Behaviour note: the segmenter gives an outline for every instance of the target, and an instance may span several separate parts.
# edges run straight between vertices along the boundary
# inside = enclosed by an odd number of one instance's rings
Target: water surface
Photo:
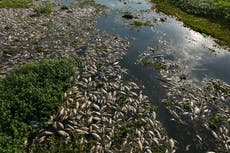
[[[142,0],[129,0],[125,1],[121,0],[96,0],[97,3],[107,6],[108,8],[107,15],[97,18],[97,28],[102,31],[104,31],[126,38],[130,41],[130,47],[126,55],[121,62],[122,67],[129,69],[126,78],[145,86],[144,93],[149,96],[152,102],[158,106],[157,112],[158,114],[158,118],[166,129],[169,136],[177,140],[178,149],[177,152],[186,152],[186,146],[191,145],[189,152],[194,153],[202,153],[211,150],[215,148],[215,139],[203,128],[199,124],[183,125],[171,120],[172,117],[164,105],[159,102],[164,97],[166,93],[160,82],[155,78],[160,75],[158,71],[151,67],[146,67],[137,63],[139,56],[149,47],[156,48],[156,53],[167,53],[171,59],[176,60],[179,64],[184,66],[185,73],[189,75],[189,79],[199,82],[206,77],[211,78],[220,79],[230,84],[230,73],[229,69],[230,63],[230,53],[222,47],[218,47],[212,38],[194,31],[188,28],[184,27],[183,23],[170,16],[157,12],[151,10],[152,5],[146,1]],[[133,20],[128,20],[122,17],[122,16],[128,12],[141,20],[153,22],[152,26],[135,27],[133,24]],[[197,141],[196,134],[202,135],[205,139],[205,143],[200,145]]]

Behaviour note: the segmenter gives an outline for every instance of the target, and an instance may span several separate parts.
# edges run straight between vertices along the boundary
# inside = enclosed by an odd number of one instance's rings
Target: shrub
[[[46,2],[43,4],[39,4],[39,5],[34,7],[34,12],[38,14],[50,14],[52,11],[53,7],[51,3]]]
[[[11,145],[17,148],[16,144],[18,144],[18,148],[21,148],[24,141],[31,135],[32,131],[30,124],[31,121],[35,121],[41,125],[39,126],[45,126],[47,121],[52,113],[57,112],[58,107],[64,99],[64,92],[69,88],[72,83],[72,77],[74,73],[74,69],[76,62],[71,59],[64,59],[60,60],[54,59],[56,60],[43,60],[39,62],[33,62],[17,68],[10,74],[5,78],[0,81],[0,139],[7,138],[11,140],[6,143],[3,141],[0,142],[0,151],[4,153],[4,149],[9,149]]]

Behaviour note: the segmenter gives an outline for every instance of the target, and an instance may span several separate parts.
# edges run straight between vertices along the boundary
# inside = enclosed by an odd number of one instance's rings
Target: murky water
[[[97,27],[99,30],[104,31],[126,38],[130,41],[130,47],[126,55],[120,63],[120,64],[129,71],[126,79],[133,81],[144,87],[143,91],[157,107],[158,120],[162,123],[170,137],[174,138],[177,142],[177,153],[182,153],[186,152],[195,153],[202,153],[216,149],[215,140],[211,135],[211,134],[198,123],[194,123],[188,120],[186,124],[181,124],[171,119],[174,118],[160,101],[161,99],[165,97],[166,92],[156,77],[160,75],[159,72],[152,67],[147,67],[140,64],[137,61],[140,55],[149,47],[155,48],[156,54],[162,50],[172,60],[176,60],[179,64],[184,66],[184,70],[189,78],[199,83],[204,77],[220,79],[230,84],[230,73],[229,69],[230,63],[230,53],[226,50],[220,47],[216,47],[213,39],[183,26],[183,23],[178,21],[174,18],[166,15],[162,13],[153,11],[152,4],[144,0],[94,0],[98,3],[107,6],[108,8],[106,15],[98,18],[97,21]],[[151,26],[134,27],[134,20],[128,20],[122,17],[122,16],[128,12],[132,14],[139,19],[152,22]],[[201,135],[205,142],[206,143],[200,144],[197,140],[196,134]],[[62,4],[69,4],[74,0],[61,0]],[[186,147],[189,147],[189,151],[186,151]]]
[[[121,63],[122,66],[128,69],[128,73],[127,78],[139,83],[141,85],[145,86],[144,93],[149,96],[152,102],[158,106],[157,112],[158,114],[158,118],[163,124],[167,131],[168,135],[172,137],[178,141],[178,152],[184,153],[187,145],[191,145],[189,152],[193,153],[196,152],[204,152],[215,148],[215,139],[207,135],[211,135],[198,124],[184,125],[179,124],[171,120],[172,117],[164,105],[159,102],[165,95],[165,91],[161,86],[159,81],[153,77],[159,75],[158,71],[153,68],[143,66],[137,63],[138,57],[149,47],[157,47],[158,51],[163,49],[167,51],[172,59],[177,60],[177,63],[185,66],[184,71],[189,74],[189,78],[198,82],[205,77],[220,79],[230,84],[230,72],[228,67],[230,66],[230,53],[226,50],[220,47],[216,47],[213,39],[183,26],[183,23],[178,21],[174,18],[158,12],[151,11],[150,9],[152,5],[146,1],[142,0],[129,0],[125,1],[119,0],[96,0],[97,3],[107,6],[108,10],[107,15],[100,17],[97,21],[97,29],[108,32],[129,39],[131,45],[126,56],[124,58]],[[133,20],[128,20],[121,17],[127,12],[129,12],[135,16],[142,17],[144,20],[153,21],[153,25],[149,26],[135,27],[133,24]],[[201,145],[196,142],[196,134],[199,134],[206,138],[206,143]],[[164,21],[160,21],[159,19],[164,19]]]

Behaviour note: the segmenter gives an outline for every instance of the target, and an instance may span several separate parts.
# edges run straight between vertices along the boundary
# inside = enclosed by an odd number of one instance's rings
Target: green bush
[[[228,0],[169,0],[174,4],[175,4],[185,11],[189,13],[208,17],[216,19],[220,19],[228,21],[230,21],[229,15],[230,13],[230,1]]]
[[[6,7],[9,8],[29,8],[27,7],[31,6],[31,1],[29,0],[1,0],[0,3],[0,8]]]
[[[11,140],[6,143],[3,141],[0,142],[0,152],[4,152],[5,149],[10,148],[11,144],[16,148],[18,148],[14,145],[19,144],[19,149],[21,146],[25,139],[29,137],[32,132],[32,129],[30,125],[30,121],[35,121],[41,125],[39,126],[45,126],[47,121],[52,113],[56,112],[59,105],[63,102],[64,98],[64,93],[70,86],[72,84],[74,71],[76,63],[73,59],[64,59],[60,60],[54,59],[56,60],[43,60],[37,63],[30,63],[23,66],[17,68],[8,76],[0,81],[0,139],[7,138]]]
[[[38,14],[50,14],[52,12],[53,6],[51,3],[47,2],[43,3],[45,4],[39,4],[39,5],[34,7],[34,12]]]
[[[223,45],[230,46],[230,22],[229,17],[230,5],[230,1],[224,0],[216,0],[215,4],[214,2],[213,0],[205,0],[197,2],[199,0],[193,0],[195,1],[189,0],[151,0],[152,2],[156,4],[157,9],[166,13],[167,14],[173,15],[177,17],[178,19],[183,21],[185,25],[191,27],[192,29],[197,31],[201,33],[205,33],[206,35],[210,35],[215,38],[217,38],[216,42],[221,45]],[[227,15],[217,15],[222,13],[217,13],[217,10],[213,11],[213,9],[219,9],[223,13]],[[213,2],[213,7],[210,6],[210,8],[205,5],[208,2]],[[214,5],[214,4],[219,5],[218,7]],[[221,7],[223,7],[226,9],[221,9]],[[212,15],[212,14],[216,14],[216,15]],[[211,11],[206,11],[209,10]]]

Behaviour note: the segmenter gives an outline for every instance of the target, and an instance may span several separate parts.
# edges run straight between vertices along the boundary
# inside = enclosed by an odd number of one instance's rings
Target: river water
[[[98,30],[107,32],[129,40],[130,46],[125,56],[120,63],[122,67],[126,68],[128,72],[125,79],[136,82],[138,85],[143,86],[143,93],[148,96],[153,103],[157,106],[157,118],[163,125],[168,135],[176,140],[177,153],[202,153],[216,149],[216,141],[210,133],[199,124],[194,124],[188,120],[186,124],[182,124],[172,119],[173,117],[165,105],[160,102],[162,98],[165,98],[167,91],[162,86],[160,81],[156,78],[160,76],[159,70],[157,70],[153,67],[147,67],[137,61],[148,47],[154,48],[155,55],[163,54],[161,55],[165,58],[169,58],[175,61],[184,67],[183,71],[186,73],[188,78],[194,82],[199,84],[200,81],[205,78],[210,78],[219,79],[229,84],[230,84],[230,73],[229,69],[230,63],[230,53],[223,47],[218,46],[211,37],[205,35],[194,31],[184,26],[183,22],[175,20],[177,19],[155,10],[154,5],[146,0],[94,0],[99,4],[107,6],[106,15],[102,16],[97,19],[97,28]],[[134,21],[123,18],[122,16],[127,13],[133,15],[139,19],[137,20],[150,21],[152,25],[140,26],[135,26]],[[197,140],[197,135],[201,135],[204,141],[201,145]],[[64,4],[70,4],[73,0],[60,0]]]
[[[158,50],[167,49],[169,53],[168,58],[175,60],[180,64],[184,66],[184,70],[190,79],[198,83],[204,78],[210,78],[219,79],[229,84],[230,84],[230,73],[229,69],[230,63],[230,53],[223,47],[217,46],[212,38],[200,33],[194,31],[184,26],[183,22],[178,21],[173,17],[164,14],[160,12],[155,11],[153,5],[147,1],[143,0],[96,0],[96,2],[105,6],[108,8],[106,15],[98,18],[97,21],[97,28],[102,31],[105,31],[118,36],[128,39],[130,42],[130,47],[126,55],[121,62],[121,65],[128,70],[127,78],[138,83],[142,86],[144,86],[144,93],[149,96],[150,100],[158,107],[157,112],[159,121],[161,122],[166,129],[168,135],[176,140],[178,146],[177,153],[182,152],[200,153],[215,149],[215,139],[209,135],[211,134],[198,125],[183,125],[171,120],[172,117],[169,112],[160,101],[165,95],[165,91],[156,78],[160,73],[152,67],[147,67],[140,64],[137,61],[140,55],[149,47],[157,48]],[[152,25],[137,27],[133,26],[133,20],[128,20],[122,17],[127,12],[144,20],[153,21]],[[199,145],[196,141],[196,134],[202,135],[206,138],[205,143]],[[186,151],[186,147],[190,146],[189,150]]]

